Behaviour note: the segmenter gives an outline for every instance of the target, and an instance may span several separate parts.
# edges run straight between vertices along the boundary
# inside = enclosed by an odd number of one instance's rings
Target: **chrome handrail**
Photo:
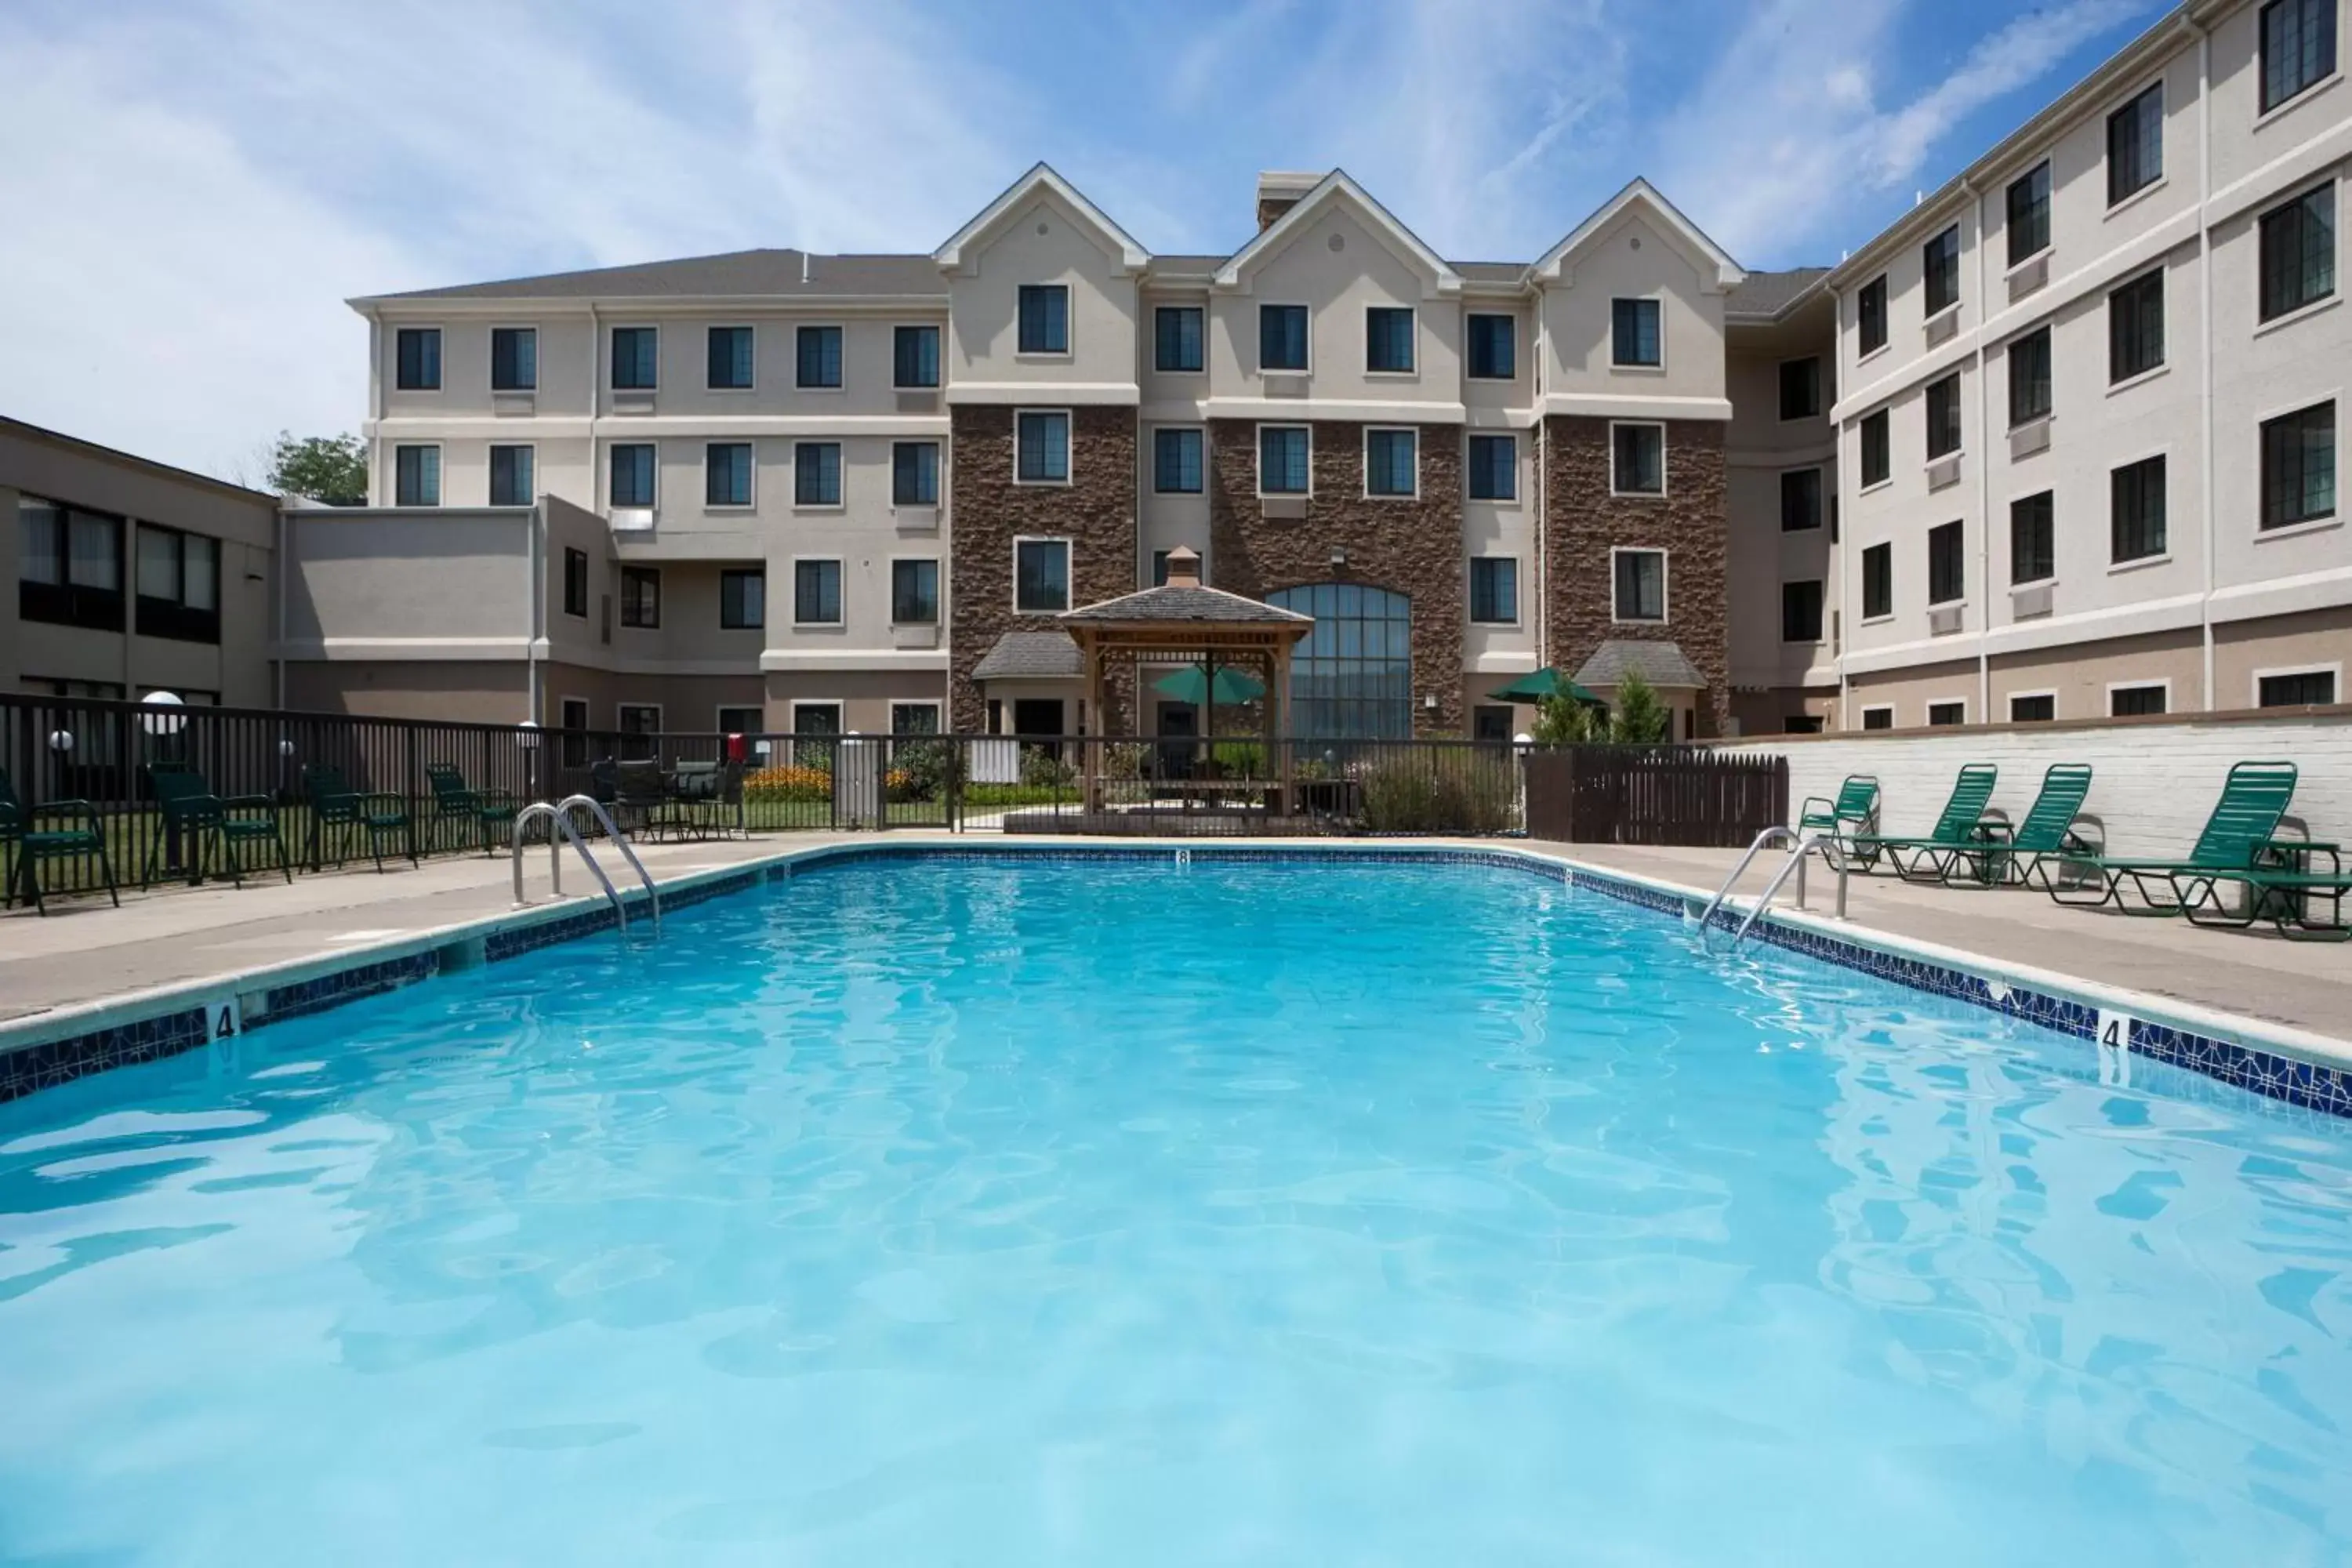
[[[1818,830],[1803,837],[1754,903],[1732,939],[1735,949],[1764,911],[1793,868],[1798,876],[1798,907],[1804,908],[1803,866],[1810,854],[1819,852],[1838,872],[1837,919],[1845,918],[1848,878],[1848,865],[1843,856],[1835,852],[1835,836]]]
[[[558,802],[554,809],[559,813],[566,813],[574,806],[585,807],[597,821],[636,874],[647,893],[656,933],[660,931],[661,913],[658,889],[628,839],[601,803],[586,794],[576,794]],[[625,911],[622,921],[625,927]],[[584,847],[581,853],[586,857]]]
[[[1760,830],[1699,918],[1699,924],[1702,934],[1708,929],[1713,917],[1723,905],[1734,887],[1759,853],[1776,837],[1796,840],[1796,831],[1784,826],[1775,826]]]
[[[518,812],[512,825],[511,872],[514,902],[518,908],[529,902],[524,896],[522,861],[526,826],[543,816],[552,824],[549,841],[551,891],[561,898],[561,843],[568,840],[591,871],[614,910],[619,929],[625,932],[628,914],[616,889],[568,820],[556,805],[538,801]]]

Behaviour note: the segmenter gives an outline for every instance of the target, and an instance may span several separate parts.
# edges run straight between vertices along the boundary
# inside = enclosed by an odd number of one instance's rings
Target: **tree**
[[[1629,672],[1616,688],[1617,708],[1614,716],[1606,709],[1581,702],[1558,690],[1542,700],[1529,736],[1538,745],[1602,744],[1653,745],[1671,739],[1672,711],[1658,700],[1655,691],[1637,674]]]
[[[303,495],[332,506],[359,506],[367,502],[368,471],[364,444],[355,436],[315,437],[299,439],[281,430],[272,451],[268,484],[281,492]]]
[[[1620,744],[1656,744],[1671,739],[1672,711],[1659,700],[1653,688],[1636,673],[1628,671],[1617,687],[1617,708],[1612,725],[1613,738]]]
[[[1543,698],[1529,734],[1536,744],[1549,746],[1604,742],[1609,739],[1606,711],[1577,700],[1564,691],[1557,690]]]

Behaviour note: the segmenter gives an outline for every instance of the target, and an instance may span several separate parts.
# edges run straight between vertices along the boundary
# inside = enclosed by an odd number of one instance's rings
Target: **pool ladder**
[[[576,806],[589,811],[634,870],[648,896],[654,932],[659,935],[661,913],[658,890],[625,834],[601,804],[587,795],[572,795],[557,803],[535,802],[518,813],[513,822],[511,859],[514,904],[518,907],[525,906],[522,860],[527,826],[543,817],[551,825],[549,837],[551,882],[553,894],[561,898],[562,842],[568,840],[596,880],[614,909],[619,929],[625,933],[629,917],[624,900],[572,823],[569,813]]]
[[[1698,920],[1703,941],[1713,919],[1754,858],[1769,845],[1778,840],[1792,847],[1738,928],[1733,940],[1735,949],[1765,910],[1793,871],[1797,879],[1796,908],[1806,907],[1805,862],[1817,852],[1838,874],[1835,916],[1843,921],[1846,915],[1849,865],[1833,834],[1820,830],[1800,837],[1795,830],[1776,825],[1758,834]]]

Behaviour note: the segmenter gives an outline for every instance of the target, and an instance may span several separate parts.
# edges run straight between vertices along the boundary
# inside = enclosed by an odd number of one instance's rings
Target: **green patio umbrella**
[[[1603,700],[1591,691],[1560,674],[1555,668],[1546,667],[1519,678],[1507,686],[1487,693],[1491,700],[1521,703],[1538,703],[1561,691],[1578,702],[1605,707]]]
[[[1213,688],[1215,703],[1231,706],[1255,701],[1265,694],[1264,682],[1232,666],[1218,665],[1212,681],[1202,665],[1195,663],[1169,673],[1153,683],[1153,689],[1171,700],[1201,706]]]

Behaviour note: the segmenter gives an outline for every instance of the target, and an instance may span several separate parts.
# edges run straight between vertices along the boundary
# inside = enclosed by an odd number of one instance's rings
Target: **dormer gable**
[[[1572,282],[1576,261],[1592,247],[1601,243],[1628,218],[1637,218],[1682,253],[1696,272],[1703,292],[1721,294],[1737,286],[1746,275],[1738,263],[1647,182],[1638,176],[1530,266],[1527,274],[1528,283]]]
[[[1455,270],[1342,170],[1334,170],[1291,205],[1220,267],[1213,279],[1217,289],[1246,292],[1255,271],[1308,231],[1323,213],[1336,206],[1351,213],[1373,238],[1422,277],[1424,299],[1459,295],[1463,282]]]
[[[1029,215],[1041,205],[1057,207],[1125,273],[1140,274],[1151,261],[1149,251],[1045,163],[1040,162],[1020,177],[933,253],[933,258],[943,271],[976,273],[980,254],[1006,226]]]

